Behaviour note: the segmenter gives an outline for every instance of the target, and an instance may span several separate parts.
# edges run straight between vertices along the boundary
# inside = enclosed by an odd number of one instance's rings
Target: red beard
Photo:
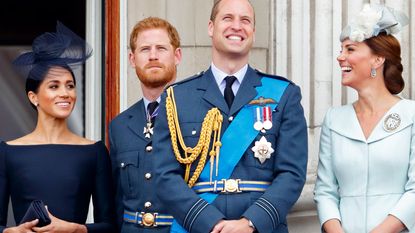
[[[174,64],[170,65],[167,66],[157,61],[151,61],[142,68],[136,67],[136,73],[142,83],[146,86],[152,88],[164,87],[174,79],[176,72],[176,67]],[[151,67],[160,67],[158,68],[153,68]]]

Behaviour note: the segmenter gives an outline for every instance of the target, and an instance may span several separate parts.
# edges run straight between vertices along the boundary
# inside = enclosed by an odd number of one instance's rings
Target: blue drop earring
[[[373,78],[375,78],[377,74],[377,72],[375,68],[371,68],[370,76]]]

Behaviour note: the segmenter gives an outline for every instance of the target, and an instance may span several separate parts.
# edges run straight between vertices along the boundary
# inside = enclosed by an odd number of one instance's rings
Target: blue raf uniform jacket
[[[256,87],[261,85],[261,77],[266,76],[287,81],[289,84],[281,98],[278,107],[272,113],[273,127],[264,134],[260,133],[247,149],[233,171],[231,178],[252,181],[266,181],[272,184],[263,192],[247,192],[228,194],[219,194],[213,203],[209,204],[198,196],[182,179],[185,169],[176,159],[172,149],[165,107],[165,93],[162,99],[161,106],[155,127],[157,133],[154,138],[155,152],[157,156],[155,160],[156,182],[158,189],[157,195],[180,224],[189,232],[201,233],[209,232],[221,219],[236,220],[244,216],[252,221],[258,232],[288,232],[286,221],[286,215],[297,200],[302,190],[306,177],[307,155],[307,129],[303,109],[300,103],[301,98],[300,89],[292,82],[283,78],[260,73],[249,67],[232,105],[229,109],[217,85],[210,69],[201,75],[181,82],[174,86],[174,91],[179,121],[186,146],[194,147],[198,140],[203,120],[208,110],[214,107],[218,107],[224,118],[222,130],[225,131],[233,117],[257,95]],[[251,149],[263,135],[276,151],[263,163],[254,157],[254,153]],[[192,166],[191,171],[195,170],[196,162]],[[239,142],[234,142],[236,148]],[[251,124],[245,127],[253,127]]]
[[[112,161],[114,182],[116,190],[116,204],[117,224],[121,233],[156,232],[165,233],[170,232],[170,226],[145,227],[137,223],[132,223],[135,217],[134,213],[138,212],[166,214],[166,210],[159,200],[156,196],[156,185],[154,179],[153,161],[156,156],[152,148],[152,143],[151,138],[145,138],[143,130],[146,125],[146,112],[143,100],[141,100],[115,118],[111,123],[109,127],[110,149],[110,156]],[[128,217],[130,221],[123,221],[125,210],[131,213]]]

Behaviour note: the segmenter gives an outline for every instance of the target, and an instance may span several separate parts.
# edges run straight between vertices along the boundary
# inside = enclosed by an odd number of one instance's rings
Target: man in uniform
[[[157,195],[166,206],[175,219],[171,232],[193,232],[197,233],[216,232],[235,232],[240,233],[257,231],[263,233],[276,232],[280,233],[287,232],[286,216],[299,197],[306,179],[307,153],[307,129],[303,109],[300,103],[301,98],[300,89],[291,81],[281,77],[265,74],[251,68],[248,64],[249,53],[253,45],[255,34],[255,20],[253,7],[248,0],[219,0],[214,2],[208,27],[208,33],[212,40],[212,64],[206,72],[178,83],[167,89],[166,97],[163,93],[159,117],[156,123],[157,134],[154,139],[156,158],[155,163]]]
[[[130,65],[135,69],[141,85],[143,98],[115,118],[109,126],[110,152],[113,168],[114,181],[116,185],[116,193],[117,221],[120,232],[124,233],[149,232],[169,232],[173,217],[169,215],[166,208],[156,197],[156,188],[154,180],[153,163],[155,155],[152,148],[153,128],[154,121],[157,114],[161,94],[167,84],[174,82],[176,75],[176,67],[181,59],[180,39],[176,29],[168,22],[162,19],[154,17],[149,17],[137,23],[130,36],[130,48],[129,57]]]

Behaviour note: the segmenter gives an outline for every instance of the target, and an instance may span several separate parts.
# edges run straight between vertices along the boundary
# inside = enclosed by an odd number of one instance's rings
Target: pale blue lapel
[[[409,126],[413,124],[412,115],[414,114],[408,114],[407,111],[411,111],[412,109],[407,106],[408,101],[403,99],[397,103],[387,112],[376,126],[375,128],[369,137],[367,141],[368,143],[372,143],[381,140],[394,134],[399,132]],[[386,131],[384,128],[384,123],[386,118],[392,113],[396,113],[400,116],[401,122],[398,127],[394,130],[390,132]]]
[[[407,105],[407,100],[402,100],[396,104],[388,111],[378,123],[367,140],[366,139],[356,115],[355,111],[352,105],[350,104],[335,109],[335,115],[331,118],[330,129],[343,136],[351,139],[360,141],[366,143],[372,143],[394,134],[413,124],[410,114],[405,114],[405,112],[411,109]],[[401,122],[398,128],[392,132],[388,132],[383,128],[385,118],[392,113],[398,113],[401,118]]]
[[[364,142],[367,142],[362,131],[354,110],[352,105],[350,104],[339,108],[335,108],[335,113],[331,119],[330,129],[343,136],[352,139]]]

